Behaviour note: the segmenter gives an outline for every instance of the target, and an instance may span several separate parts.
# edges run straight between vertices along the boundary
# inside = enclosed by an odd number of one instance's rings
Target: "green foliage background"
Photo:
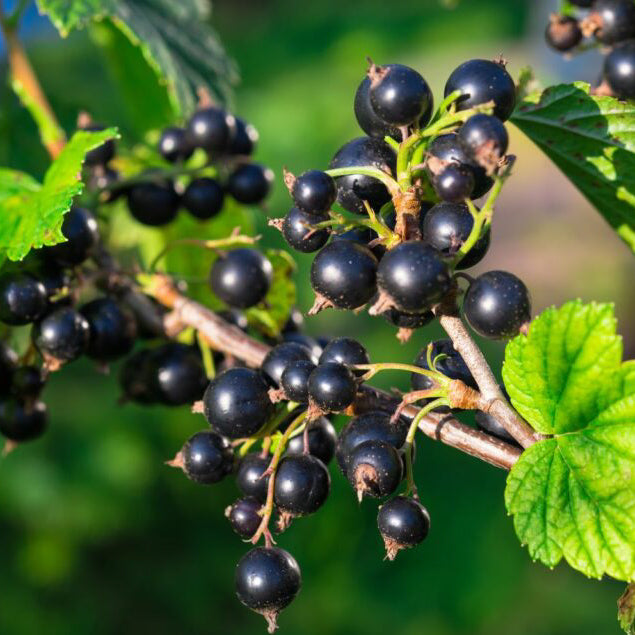
[[[117,408],[116,368],[104,378],[82,360],[53,377],[45,395],[51,411],[51,430],[42,441],[18,450],[0,463],[0,633],[10,635],[88,633],[96,635],[143,632],[228,635],[264,632],[262,619],[243,609],[233,595],[233,568],[246,547],[231,532],[221,512],[237,494],[230,480],[215,488],[199,488],[162,464],[204,421],[184,410]],[[375,523],[376,508],[371,502],[359,507],[342,477],[333,469],[333,493],[328,505],[318,515],[297,522],[278,542],[296,555],[304,574],[303,592],[280,619],[282,633],[369,635],[385,633],[447,635],[587,635],[619,633],[613,609],[621,584],[591,581],[562,566],[552,572],[533,563],[519,546],[503,504],[504,473],[429,440],[419,439],[416,471],[421,494],[432,515],[432,531],[424,546],[385,563]],[[360,2],[218,1],[214,8],[214,23],[244,78],[236,94],[237,112],[257,124],[263,141],[257,157],[280,174],[283,164],[296,172],[326,164],[338,146],[358,133],[352,111],[352,98],[368,54],[379,61],[399,60],[419,67],[439,96],[447,72],[467,56],[492,56],[503,50],[512,58],[512,73],[525,65],[531,1],[466,0],[451,12],[432,0],[402,0],[398,6],[378,0]],[[119,125],[124,136],[136,134],[144,104],[127,105],[85,31],[61,42],[56,38],[32,44],[33,60],[65,128],[71,131],[78,108],[88,109],[98,121]],[[0,163],[41,177],[48,162],[29,118],[3,83],[0,99]],[[367,344],[375,361],[410,361],[418,349],[439,332],[428,328],[402,348],[384,323],[332,313],[308,320],[310,332],[355,335]],[[601,301],[605,294],[618,300],[618,313],[627,314],[628,300],[620,304],[614,276],[601,275],[585,287]],[[307,282],[309,257],[300,257],[298,305],[306,311],[312,298]],[[578,292],[574,275],[554,296],[538,295],[536,309],[547,300],[562,302]],[[279,179],[267,213],[280,216],[290,204]],[[521,157],[530,146],[517,134],[511,144]],[[500,366],[502,348],[488,344],[490,359]],[[382,384],[405,386],[406,377],[386,376]],[[273,232],[265,231],[265,245],[281,246]],[[488,268],[505,266],[490,254]],[[610,249],[625,249],[616,237]],[[264,215],[257,224],[264,231]]]

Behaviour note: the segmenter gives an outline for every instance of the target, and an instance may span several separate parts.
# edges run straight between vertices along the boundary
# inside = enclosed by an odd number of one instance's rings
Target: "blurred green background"
[[[229,635],[265,632],[263,619],[240,606],[233,592],[234,565],[247,548],[231,531],[222,511],[238,495],[231,479],[213,488],[198,487],[162,464],[205,422],[185,409],[117,407],[116,367],[105,377],[81,360],[53,377],[44,394],[51,411],[51,431],[39,442],[18,449],[0,463],[0,635],[81,634]],[[588,580],[562,565],[552,572],[533,562],[518,543],[503,504],[505,473],[422,437],[419,441],[416,473],[422,498],[432,516],[432,532],[421,548],[402,553],[393,564],[384,561],[372,501],[359,506],[346,482],[333,466],[333,491],[329,503],[318,515],[297,521],[278,541],[298,559],[305,578],[300,596],[279,620],[284,634],[411,635],[602,635],[618,632],[614,609],[622,584]],[[365,1],[217,0],[212,21],[240,67],[243,80],[236,93],[235,111],[256,124],[262,137],[257,157],[281,175],[283,164],[295,172],[326,165],[339,146],[358,134],[351,105],[368,56],[379,62],[401,61],[419,69],[440,96],[446,76],[464,58],[506,55],[512,75],[530,63],[543,83],[596,78],[601,61],[592,55],[568,63],[546,49],[541,36],[553,3],[545,1],[463,0],[452,10],[435,0]],[[516,169],[501,198],[493,228],[494,244],[480,270],[503,267],[521,276],[532,290],[535,310],[576,297],[615,301],[628,357],[634,354],[632,256],[610,229],[537,149],[510,125]],[[72,130],[78,109],[86,108],[98,119],[132,131],[134,120],[85,32],[63,41],[33,16],[27,29],[34,64],[67,130]],[[401,347],[387,323],[327,311],[306,321],[308,333],[355,335],[368,347],[375,361],[409,361],[439,331],[428,327]],[[47,162],[32,124],[3,82],[0,115],[0,163],[41,175]],[[279,177],[266,213],[256,211],[266,244],[280,245],[279,237],[266,228],[265,215],[283,216],[290,204]],[[312,301],[307,275],[311,257],[298,257],[299,307],[305,311]],[[407,387],[407,376],[388,374],[378,385]],[[493,364],[500,366],[502,346],[484,343]]]

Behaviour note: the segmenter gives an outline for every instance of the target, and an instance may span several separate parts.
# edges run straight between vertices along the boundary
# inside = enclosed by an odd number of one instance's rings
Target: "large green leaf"
[[[77,131],[47,171],[41,185],[33,178],[23,173],[6,169],[0,170],[0,257],[15,260],[22,260],[31,249],[54,244],[65,240],[61,232],[61,227],[64,215],[70,208],[74,197],[82,192],[81,169],[86,153],[102,144],[107,140],[117,137],[117,129],[112,128],[97,132]]]
[[[521,335],[507,345],[503,374],[506,386],[514,405],[538,431],[552,436],[533,445],[524,452],[509,474],[505,495],[507,509],[514,517],[514,525],[521,542],[527,545],[531,556],[553,568],[563,557],[573,567],[592,577],[600,577],[606,573],[616,578],[628,581],[635,579],[635,362],[621,363],[621,341],[616,333],[612,306],[572,302],[559,309],[549,309],[533,322],[527,335]]]
[[[577,82],[573,84],[552,86],[541,93],[534,93],[524,98],[517,107],[511,119],[522,131],[544,151],[612,226],[624,241],[635,251],[635,101],[623,102],[611,97],[589,95],[589,84]]]
[[[182,117],[191,113],[197,104],[197,89],[205,88],[221,102],[229,100],[231,86],[237,78],[235,66],[225,53],[215,33],[207,24],[210,4],[204,0],[37,0],[40,10],[49,16],[63,36],[75,28],[80,28],[95,20],[110,20],[138,50],[155,73],[159,82],[165,86],[175,116]],[[130,89],[139,70],[136,64],[117,69],[117,76]],[[103,42],[111,46],[112,38]]]

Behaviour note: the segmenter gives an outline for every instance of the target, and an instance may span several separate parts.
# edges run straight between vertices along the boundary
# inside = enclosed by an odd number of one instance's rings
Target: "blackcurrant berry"
[[[282,329],[282,333],[285,334],[293,332],[299,332],[302,328],[304,324],[304,317],[301,311],[297,307],[293,307],[291,311],[287,320]]]
[[[262,476],[268,468],[270,463],[270,458],[261,456],[260,454],[252,453],[246,455],[239,464],[236,476],[236,483],[241,492],[245,495],[254,498],[263,504],[266,500],[270,476]]]
[[[300,209],[310,214],[322,214],[328,211],[335,201],[337,196],[337,188],[334,180],[331,176],[320,170],[309,170],[296,178],[292,188],[292,195],[295,205]]]
[[[508,443],[519,447],[517,441],[513,438],[496,418],[487,413],[477,410],[475,413],[475,420],[479,429]]]
[[[241,310],[231,308],[218,312],[218,316],[230,324],[237,327],[243,331],[247,332],[249,326],[249,322],[245,314]]]
[[[32,400],[38,397],[44,388],[45,382],[44,378],[40,369],[34,366],[22,366],[15,369],[12,376],[11,385],[11,394],[18,399],[27,400]]]
[[[396,156],[394,151],[381,139],[362,137],[353,140],[341,147],[330,162],[330,169],[343,168],[352,168],[362,166],[371,166],[393,174],[396,166]],[[337,202],[345,209],[351,212],[363,215],[367,213],[363,201],[367,201],[371,208],[378,212],[383,205],[390,201],[391,197],[386,187],[377,179],[363,175],[350,175],[336,178],[337,192]]]
[[[14,373],[16,372],[18,365],[18,355],[5,343],[0,341],[0,395],[4,395],[8,394],[12,387]]]
[[[282,228],[282,233],[289,246],[298,251],[304,253],[309,253],[314,252],[322,248],[329,239],[330,233],[327,228],[314,230],[311,225],[328,220],[328,215],[311,214],[294,207],[284,217]]]
[[[170,180],[162,183],[151,182],[135,185],[128,190],[127,195],[128,206],[132,215],[139,223],[150,226],[163,226],[173,221],[177,214],[180,203],[180,198]]]
[[[239,248],[223,253],[215,261],[210,272],[210,285],[212,290],[220,299],[231,307],[238,308],[248,308],[257,304],[264,299],[271,285],[273,277],[273,269],[269,260],[257,250],[249,248]]]
[[[587,19],[596,26],[594,33],[595,38],[603,44],[609,45],[618,43],[629,39],[635,37],[635,4],[630,0],[596,0],[593,5]]]
[[[459,202],[471,197],[475,186],[475,181],[473,172],[469,166],[460,164],[450,164],[443,169],[433,180],[433,186],[438,196],[444,201],[455,202]]]
[[[231,472],[233,467],[233,452],[230,444],[227,439],[211,431],[203,431],[195,434],[187,440],[180,452],[183,472],[192,481],[203,484],[212,484],[218,482]]]
[[[151,404],[156,402],[158,398],[154,377],[154,369],[152,363],[152,351],[148,349],[142,349],[127,358],[121,369],[119,376],[119,383],[125,399],[140,404]]]
[[[81,314],[85,317],[89,324],[90,336],[87,352],[88,356],[101,361],[111,361],[127,355],[133,347],[136,335],[136,323],[134,315],[127,309],[111,298],[98,298],[84,305],[80,310]]]
[[[604,63],[604,76],[612,91],[618,98],[625,99],[635,98],[635,40],[630,40],[617,44],[606,57]]]
[[[417,329],[427,325],[434,319],[434,314],[430,311],[419,313],[409,313],[401,311],[393,307],[392,307],[381,313],[381,316],[391,324],[397,327],[407,329]]]
[[[495,104],[493,114],[503,121],[509,118],[515,106],[515,87],[514,82],[502,63],[480,59],[474,59],[463,63],[452,72],[445,85],[444,96],[446,97],[457,90],[461,92],[461,97],[455,102],[457,110],[465,110],[491,101]]]
[[[401,456],[394,446],[383,441],[370,440],[357,445],[350,454],[347,465],[347,478],[357,493],[360,502],[364,496],[379,498],[390,495],[398,488],[403,476],[403,465]]]
[[[319,342],[313,337],[297,332],[292,332],[288,333],[283,333],[283,338],[284,342],[296,343],[306,348],[309,352],[311,360],[316,363],[322,353],[323,349]]]
[[[346,337],[339,337],[330,341],[324,349],[319,359],[320,364],[332,362],[349,366],[361,364],[369,364],[370,360],[369,356],[364,346],[355,339]],[[355,375],[362,375],[367,371],[354,371]]]
[[[436,369],[444,375],[454,380],[460,380],[469,386],[475,389],[477,388],[476,382],[460,354],[455,349],[450,339],[443,339],[432,342],[432,348],[431,357],[433,361],[439,356],[446,356],[436,361]],[[417,373],[411,373],[411,385],[413,390],[427,390],[433,387],[433,381],[424,375]],[[415,365],[421,368],[430,370],[427,360],[427,347],[424,347],[417,356],[414,362]]]
[[[10,398],[0,400],[0,434],[11,441],[22,442],[33,440],[40,437],[46,429],[48,424],[48,417],[46,405],[40,401],[35,402],[18,400]]]
[[[311,361],[303,360],[297,360],[289,363],[283,371],[280,381],[281,386],[289,400],[300,403],[308,403],[308,380],[310,375],[317,366]]]
[[[158,147],[160,154],[168,161],[172,163],[179,161],[185,161],[190,158],[193,152],[193,148],[189,141],[187,132],[184,128],[176,127],[166,127],[163,131],[159,140]]]
[[[13,326],[26,325],[38,319],[47,308],[47,296],[45,286],[38,280],[29,274],[16,272],[8,272],[0,276],[0,321]]]
[[[393,64],[381,67],[373,65],[368,73],[371,80],[370,91],[370,101],[373,109],[380,119],[392,126],[407,126],[412,124],[416,121],[429,109],[433,99],[430,88],[425,80],[418,72],[411,68],[400,64]]]
[[[202,148],[209,152],[224,152],[229,146],[236,127],[236,122],[234,117],[221,109],[213,107],[209,107],[196,111],[190,119],[187,125],[187,134],[189,142],[192,146]]]
[[[309,454],[316,457],[326,465],[331,461],[334,455],[337,441],[337,435],[334,427],[330,421],[325,417],[319,417],[318,419],[308,423],[308,446]],[[290,439],[287,445],[287,454],[299,455],[304,453],[304,442],[303,435],[296,435]]]
[[[322,412],[338,412],[344,410],[354,401],[357,390],[357,385],[353,374],[345,365],[329,362],[317,366],[311,374],[308,380],[308,391],[310,403],[315,404]]]
[[[59,362],[67,362],[76,359],[86,351],[89,345],[90,331],[89,324],[82,314],[70,307],[62,307],[54,311],[35,323],[31,334],[33,341],[38,349],[43,355]]]
[[[508,338],[516,336],[524,325],[528,324],[531,318],[531,303],[529,293],[524,283],[513,274],[502,271],[491,271],[481,275],[473,281],[464,297],[463,310],[466,318],[473,329],[484,337],[495,339],[500,338]]]
[[[43,284],[46,290],[47,298],[51,301],[55,296],[59,296],[63,291],[68,290],[71,284],[71,276],[68,271],[56,259],[52,258],[46,247],[45,249],[38,252],[32,252],[34,256],[29,264],[27,271]]]
[[[276,547],[272,548],[257,547],[251,550],[240,560],[237,566],[235,580],[236,593],[241,603],[265,617],[269,626],[269,633],[273,633],[277,627],[277,617],[281,610],[290,604],[300,590],[301,582],[301,575],[299,567],[295,559],[286,551]]]
[[[365,246],[378,237],[377,233],[369,227],[355,227],[341,233],[333,234],[332,241],[347,240],[355,242]]]
[[[401,549],[413,547],[421,543],[427,537],[430,527],[430,518],[426,509],[416,500],[402,496],[398,496],[384,503],[378,511],[377,522],[380,533],[384,541],[388,559],[393,560]]]
[[[500,159],[507,151],[509,141],[507,131],[504,124],[496,117],[483,114],[478,114],[469,118],[463,125],[458,133],[459,140],[470,153],[475,162],[486,168],[495,167]]]
[[[242,204],[251,205],[255,205],[264,201],[270,190],[273,179],[273,171],[258,164],[247,164],[239,167],[230,175],[227,184],[227,190],[235,200]]]
[[[289,342],[277,345],[270,350],[265,357],[261,365],[261,370],[265,378],[272,386],[276,387],[280,386],[282,376],[285,370],[292,362],[301,361],[311,362],[311,352],[304,346],[295,342]]]
[[[235,117],[235,130],[230,142],[228,153],[234,155],[247,156],[252,155],[254,151],[259,138],[258,132],[254,126],[245,122],[242,118]]]
[[[214,217],[222,210],[224,201],[224,190],[215,179],[204,177],[191,180],[182,196],[182,203],[186,210],[196,218],[203,220],[207,220]]]
[[[552,14],[548,25],[545,32],[545,37],[547,44],[557,51],[564,52],[570,51],[574,48],[581,42],[583,35],[578,20],[570,16]]]
[[[46,248],[46,253],[63,265],[69,267],[78,265],[86,260],[99,242],[99,230],[95,216],[88,209],[73,207],[64,217],[61,230],[67,241]]]
[[[104,166],[113,159],[116,151],[116,144],[113,139],[109,139],[101,145],[86,153],[84,160],[84,163],[89,166]],[[97,124],[91,124],[81,128],[84,130],[94,132],[99,132],[104,130],[105,126]]]
[[[314,456],[308,455],[291,455],[282,459],[276,471],[274,485],[274,500],[277,507],[284,513],[294,516],[300,516],[313,513],[323,505],[329,495],[330,487],[330,475],[324,463]]]
[[[251,497],[247,497],[236,500],[231,506],[226,509],[225,514],[229,521],[232,528],[236,534],[245,539],[251,539],[256,532],[263,518],[259,514],[262,505],[259,501]]]
[[[249,437],[256,433],[268,419],[272,411],[272,404],[268,395],[268,386],[258,371],[245,368],[231,368],[217,375],[210,383],[203,397],[205,417],[210,425],[222,434],[231,439]]]
[[[407,241],[390,250],[380,262],[377,274],[378,287],[390,298],[396,308],[408,312],[425,312],[441,301],[451,288],[452,280],[448,266],[436,250],[420,241]]]
[[[375,295],[376,287],[377,259],[368,247],[348,240],[336,240],[327,245],[316,255],[311,268],[311,285],[314,291],[328,300],[337,308],[346,309],[355,309],[364,305]]]

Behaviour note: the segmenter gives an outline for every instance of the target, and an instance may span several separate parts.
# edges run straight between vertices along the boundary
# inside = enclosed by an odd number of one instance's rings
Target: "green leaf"
[[[618,620],[621,627],[628,635],[635,635],[635,585],[629,584],[624,593],[618,600]]]
[[[518,104],[511,121],[544,151],[612,226],[621,238],[635,251],[635,101],[622,102],[612,97],[589,95],[589,85],[581,82],[550,87],[541,93],[533,93]]]
[[[47,171],[42,185],[26,174],[5,169],[0,172],[0,256],[15,260],[22,260],[31,249],[54,244],[64,241],[61,229],[64,214],[70,209],[73,200],[83,189],[81,178],[81,169],[86,153],[103,144],[106,140],[118,137],[116,129],[112,128],[97,132],[77,131]]]
[[[196,108],[198,88],[205,88],[223,104],[230,98],[231,86],[237,79],[236,66],[227,56],[216,34],[206,23],[209,17],[209,3],[202,0],[37,0],[40,11],[47,14],[64,37],[73,29],[83,27],[96,20],[108,20],[134,45],[166,90],[175,117],[186,117]],[[129,92],[140,72],[137,62],[117,69],[118,76]],[[116,42],[111,38],[103,41],[112,48]],[[118,63],[123,52],[118,53],[112,63]]]

